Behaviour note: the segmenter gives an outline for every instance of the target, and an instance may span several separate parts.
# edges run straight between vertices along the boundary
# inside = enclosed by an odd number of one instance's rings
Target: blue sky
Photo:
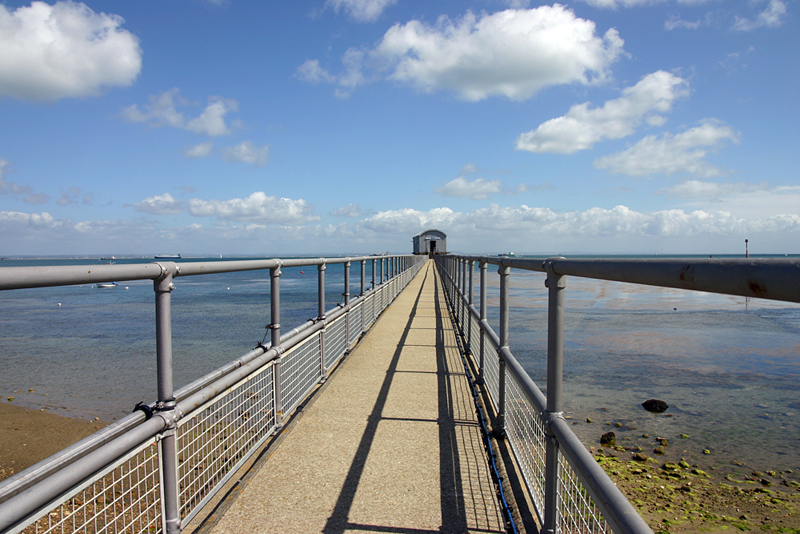
[[[753,253],[800,253],[800,59],[795,4],[786,0],[582,0],[558,5],[514,0],[316,0],[289,2],[210,0],[111,2],[1,2],[0,7],[0,254],[240,254],[270,256],[286,254],[408,252],[412,236],[431,227],[446,232],[451,250],[472,253],[740,253],[747,237]]]

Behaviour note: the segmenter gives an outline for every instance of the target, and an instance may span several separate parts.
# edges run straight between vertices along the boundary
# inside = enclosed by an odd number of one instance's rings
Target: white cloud
[[[182,213],[185,209],[185,204],[173,198],[171,194],[167,192],[161,195],[157,195],[149,197],[142,201],[134,204],[134,209],[140,212],[144,212],[157,215]]]
[[[349,205],[340,207],[334,210],[332,213],[334,216],[350,218],[357,218],[362,216],[363,212],[358,204],[350,203]]]
[[[64,0],[51,6],[43,2],[35,2],[12,11],[4,5],[0,5],[0,94],[24,100],[48,102],[70,97],[97,96],[107,87],[131,85],[141,70],[142,59],[138,39],[128,31],[122,29],[123,19],[118,16],[95,12],[84,4]]]
[[[187,147],[183,150],[183,155],[188,158],[202,158],[206,157],[210,155],[213,149],[213,142],[210,141]]]
[[[212,137],[232,134],[232,128],[225,121],[225,117],[228,113],[238,111],[238,105],[237,101],[214,96],[209,98],[209,102],[200,115],[192,119],[187,120],[177,108],[189,106],[190,102],[180,96],[178,88],[174,88],[158,95],[149,96],[149,104],[144,105],[142,110],[138,105],[132,105],[122,110],[122,116],[132,122],[146,123],[154,127],[160,127],[167,126],[191,131],[195,133]]]
[[[664,26],[666,30],[683,29],[695,30],[701,27],[703,24],[700,20],[694,21],[688,21],[681,19],[679,15],[673,13],[665,22]]]
[[[10,168],[10,162],[4,158],[0,158],[0,194],[13,194],[17,195],[29,193],[33,190],[28,186],[22,186],[12,181],[7,180],[6,177]]]
[[[331,82],[336,81],[336,77],[323,68],[321,66],[319,60],[307,60],[297,68],[297,77],[303,81],[310,83]]]
[[[445,196],[458,197],[467,197],[476,200],[484,200],[489,198],[489,195],[501,193],[502,183],[498,180],[487,180],[483,178],[478,178],[471,181],[463,177],[458,177],[453,180],[435,189],[436,192]]]
[[[713,182],[694,180],[688,180],[671,187],[662,189],[658,192],[675,198],[686,199],[698,199],[716,201],[720,201],[722,198],[743,193],[753,193],[768,188],[763,184],[758,185],[743,183],[726,183],[722,184]]]
[[[287,225],[307,224],[318,221],[320,217],[313,215],[314,207],[302,199],[279,198],[267,195],[263,192],[256,192],[243,199],[236,198],[224,201],[214,200],[207,201],[199,199],[191,199],[188,204],[189,213],[194,216],[203,217],[215,216],[223,220],[262,223],[273,223]]]
[[[608,101],[601,107],[591,109],[588,103],[576,104],[563,116],[548,120],[540,125],[534,130],[521,134],[516,141],[516,149],[534,152],[547,152],[567,154],[590,148],[596,143],[608,139],[619,139],[633,134],[638,126],[644,121],[656,126],[665,120],[661,114],[670,111],[674,100],[688,95],[688,82],[679,77],[664,71],[658,71],[646,76],[634,86],[624,89],[620,98]]]
[[[438,208],[427,211],[405,209],[380,212],[359,222],[355,233],[394,235],[412,235],[427,228],[443,228],[448,234],[451,248],[484,251],[501,250],[508,246],[533,248],[575,246],[594,251],[600,242],[617,244],[615,250],[619,250],[619,243],[636,243],[644,247],[652,247],[652,243],[664,243],[678,239],[684,252],[698,248],[715,250],[721,238],[739,241],[739,237],[747,233],[760,233],[776,244],[787,240],[786,231],[800,236],[800,215],[795,204],[788,212],[772,211],[760,217],[748,219],[723,210],[692,210],[672,209],[649,212],[639,212],[622,205],[609,209],[597,207],[581,211],[558,212],[551,209],[525,206],[505,207],[492,204],[487,207],[468,212],[455,212],[447,208]],[[454,244],[454,234],[470,239],[459,247]]]
[[[258,147],[254,145],[251,141],[244,141],[233,147],[229,147],[223,150],[223,155],[226,161],[233,162],[241,162],[252,165],[256,167],[260,167],[266,165],[269,159],[269,146],[265,145]]]
[[[800,186],[783,186],[771,187],[766,184],[732,183],[717,183],[705,181],[690,180],[658,192],[685,201],[683,206],[707,209],[711,206],[719,210],[723,210],[751,220],[765,220],[777,215],[784,216],[797,214],[800,203]]]
[[[526,100],[546,86],[574,83],[591,84],[607,78],[609,68],[622,52],[623,42],[615,29],[608,30],[602,38],[595,35],[595,23],[579,18],[570,10],[558,4],[526,10],[508,10],[492,14],[475,15],[471,11],[456,21],[441,16],[434,26],[417,20],[391,26],[376,47],[366,52],[351,48],[344,56],[345,73],[336,76],[323,69],[316,60],[306,61],[298,70],[298,76],[312,82],[332,81],[349,90],[370,80],[363,72],[366,65],[375,70],[376,75],[410,85],[426,92],[451,91],[466,101],[476,101],[498,95],[515,100]]]
[[[783,18],[786,14],[787,10],[786,5],[782,0],[770,0],[766,9],[758,14],[755,19],[752,20],[745,18],[736,17],[733,29],[739,31],[749,31],[763,27],[775,27],[780,26],[783,22]]]
[[[376,21],[387,7],[395,4],[397,0],[327,0],[326,5],[331,7],[337,12],[344,11],[354,20],[361,22],[372,22]]]
[[[200,116],[187,122],[185,128],[195,133],[211,136],[230,135],[232,131],[225,122],[225,115],[231,111],[238,111],[238,104],[235,100],[212,97],[209,103]]]
[[[74,204],[78,204],[78,197],[81,191],[79,187],[73,186],[66,190],[60,190],[60,196],[57,200],[56,203],[61,206],[65,206]]]
[[[602,157],[593,163],[596,168],[607,169],[611,172],[633,176],[647,176],[657,174],[687,173],[706,178],[722,174],[721,169],[706,162],[705,158],[709,152],[718,150],[728,141],[738,143],[739,134],[732,128],[714,120],[709,120],[696,127],[675,135],[666,133],[661,136],[647,136],[636,144],[623,152]]]

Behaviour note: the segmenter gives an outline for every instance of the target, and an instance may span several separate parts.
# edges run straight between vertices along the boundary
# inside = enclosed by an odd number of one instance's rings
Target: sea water
[[[579,437],[590,447],[598,447],[600,434],[614,430],[621,445],[640,446],[650,455],[655,437],[667,437],[670,454],[720,467],[742,462],[756,470],[800,469],[800,305],[764,300],[568,277],[565,292],[566,309],[564,381],[565,411]],[[0,394],[20,405],[43,408],[70,416],[114,420],[128,414],[138,401],[152,402],[157,398],[153,282],[129,280],[107,290],[91,285],[0,291]],[[177,389],[252,349],[267,336],[270,321],[270,274],[266,270],[176,278],[172,296],[174,381]],[[546,393],[547,297],[543,274],[512,270],[510,289],[511,304],[510,345],[513,353],[538,385]],[[284,332],[317,315],[317,266],[281,269],[281,325]],[[343,300],[343,265],[331,264],[326,269],[326,309]],[[489,277],[488,319],[496,330],[498,319],[498,278],[493,271]],[[97,260],[2,260],[1,266],[97,264]],[[650,414],[640,404],[651,397],[663,400],[671,406],[665,414]],[[355,263],[351,269],[351,296],[360,294],[360,270]],[[372,279],[368,262],[366,288]],[[148,262],[153,260],[118,260],[118,262]]]
[[[618,444],[628,449],[639,446],[648,457],[660,458],[653,454],[658,436],[668,439],[668,460],[684,458],[703,467],[731,471],[732,465],[745,464],[737,471],[800,470],[800,305],[789,303],[667,288],[567,277],[565,290],[564,376],[563,391],[565,414],[576,433],[588,447],[600,448],[600,435],[613,430]],[[510,349],[544,393],[547,389],[547,292],[544,274],[512,270],[510,285]],[[497,276],[490,277],[489,321],[497,329]],[[666,401],[670,408],[663,414],[648,413],[640,404],[652,398]]]

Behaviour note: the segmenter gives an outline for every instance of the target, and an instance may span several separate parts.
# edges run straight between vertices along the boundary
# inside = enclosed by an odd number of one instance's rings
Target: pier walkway
[[[287,428],[280,444],[241,489],[231,493],[203,530],[219,534],[250,532],[370,532],[375,533],[506,532],[489,469],[472,397],[447,309],[442,285],[432,260],[428,262],[334,373],[315,400],[305,407]]]

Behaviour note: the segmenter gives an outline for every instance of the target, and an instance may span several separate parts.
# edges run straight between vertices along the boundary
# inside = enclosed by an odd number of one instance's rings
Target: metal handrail
[[[469,343],[473,321],[479,326],[480,345],[478,361],[479,379],[484,380],[485,344],[491,345],[496,351],[499,361],[497,399],[492,396],[497,408],[495,431],[502,435],[505,431],[505,389],[507,380],[513,380],[522,390],[528,403],[539,416],[545,435],[546,460],[543,503],[534,503],[545,532],[558,532],[560,519],[559,486],[559,455],[563,455],[612,530],[621,533],[650,533],[650,529],[574,434],[562,415],[564,293],[566,275],[589,278],[794,302],[800,302],[800,259],[707,258],[621,259],[512,258],[507,257],[450,255],[438,258],[438,265],[448,287],[448,293],[457,309],[456,317]],[[548,292],[548,393],[545,397],[508,348],[509,310],[509,273],[512,268],[546,273]],[[500,278],[500,302],[499,335],[490,327],[486,317],[486,268],[488,264],[497,265]],[[473,271],[476,264],[480,266],[480,306],[473,306]],[[526,479],[529,489],[534,482]]]
[[[156,337],[158,368],[158,401],[140,411],[134,413],[22,472],[0,483],[0,531],[18,531],[62,500],[85,480],[148,440],[158,438],[161,478],[161,530],[167,532],[179,532],[182,521],[188,521],[234,472],[236,466],[216,485],[201,503],[182,517],[178,494],[176,438],[177,423],[185,416],[271,364],[276,382],[274,388],[275,432],[281,427],[286,414],[281,414],[280,362],[284,353],[316,336],[319,341],[319,353],[323,361],[326,325],[345,324],[345,352],[351,344],[349,322],[353,310],[360,309],[361,316],[355,324],[365,331],[368,327],[364,318],[364,305],[391,290],[386,306],[420,268],[423,258],[409,255],[380,256],[193,262],[156,262],[148,264],[0,268],[0,290],[148,279],[153,279],[156,303]],[[272,341],[255,348],[232,362],[177,390],[172,385],[171,309],[170,294],[174,277],[210,274],[269,269],[271,278]],[[319,316],[287,332],[280,331],[280,267],[319,267]],[[326,264],[345,264],[344,303],[325,311],[325,268]],[[349,269],[352,262],[361,262],[361,295],[351,301]],[[365,264],[372,261],[372,288],[367,289]],[[251,445],[245,459],[255,451],[262,440]],[[323,362],[320,368],[324,376],[329,371]],[[403,284],[393,282],[402,278]]]

